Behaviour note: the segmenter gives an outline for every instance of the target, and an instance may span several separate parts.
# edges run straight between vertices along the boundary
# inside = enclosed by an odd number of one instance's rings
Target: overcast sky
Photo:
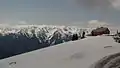
[[[120,26],[120,0],[0,0],[0,25],[1,23],[10,24],[47,24],[64,25],[82,25],[91,24],[91,22],[93,22],[92,24],[97,22],[98,23],[104,23],[117,25],[119,24]]]

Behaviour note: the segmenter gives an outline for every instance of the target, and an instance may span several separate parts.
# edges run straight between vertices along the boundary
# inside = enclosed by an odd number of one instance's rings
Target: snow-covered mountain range
[[[80,37],[83,31],[85,31],[85,29],[77,28],[79,27],[69,26],[61,26],[45,25],[20,25],[22,26],[2,27],[0,29],[0,58],[3,58],[8,57],[14,55],[21,54],[19,53],[27,52],[29,51],[38,49],[46,47],[53,45],[59,44],[65,42],[71,41],[72,40],[72,36],[73,34],[77,34]]]
[[[38,39],[40,44],[41,43],[42,43],[47,41],[54,44],[56,42],[54,41],[59,39],[63,42],[66,41],[70,41],[73,34],[78,34],[76,35],[81,36],[81,34],[84,30],[85,32],[85,29],[77,28],[79,27],[69,26],[59,26],[45,25],[23,25],[21,26],[10,27],[8,28],[9,27],[1,28],[0,29],[0,36],[13,36],[14,38],[18,38],[22,36],[24,36],[28,38],[33,38],[33,37]]]

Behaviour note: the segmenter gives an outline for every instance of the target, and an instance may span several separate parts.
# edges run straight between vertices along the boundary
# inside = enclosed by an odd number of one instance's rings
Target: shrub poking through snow
[[[72,41],[78,40],[78,35],[77,34],[73,34],[72,39]]]

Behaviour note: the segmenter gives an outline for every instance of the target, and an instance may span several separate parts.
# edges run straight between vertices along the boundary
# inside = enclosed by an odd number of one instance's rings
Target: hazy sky
[[[83,25],[93,22],[99,22],[118,25],[119,24],[120,26],[120,0],[0,0],[0,23],[11,24],[47,24],[64,25]]]

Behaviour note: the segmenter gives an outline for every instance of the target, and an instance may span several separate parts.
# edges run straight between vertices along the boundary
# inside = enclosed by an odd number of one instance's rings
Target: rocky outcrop
[[[94,36],[106,34],[110,34],[110,30],[106,27],[102,27],[92,30],[91,35]]]

